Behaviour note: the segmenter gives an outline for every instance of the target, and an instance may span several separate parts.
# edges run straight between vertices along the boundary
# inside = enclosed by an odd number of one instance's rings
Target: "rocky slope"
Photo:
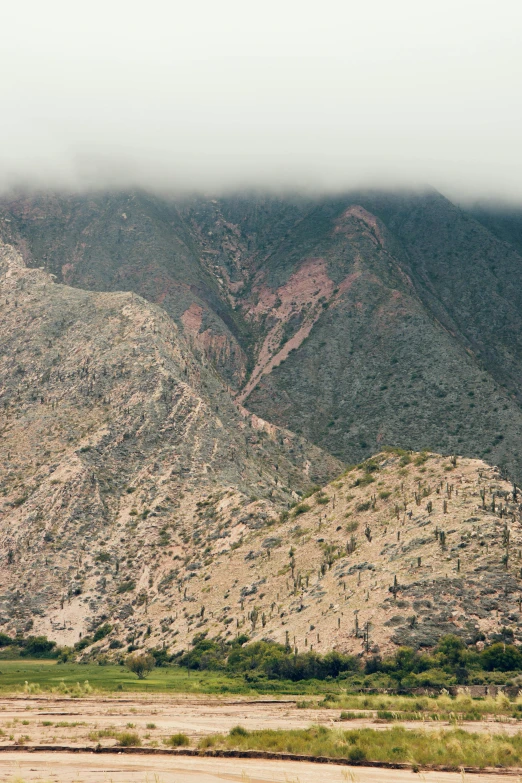
[[[54,283],[48,272],[27,268],[13,249],[0,245],[0,431],[2,455],[0,473],[0,622],[7,631],[44,630],[51,637],[73,642],[102,616],[125,618],[134,613],[135,597],[173,581],[180,562],[191,562],[195,574],[215,549],[228,548],[238,534],[235,523],[249,529],[273,517],[307,487],[339,472],[341,463],[290,432],[282,430],[249,413],[233,401],[212,366],[196,360],[186,339],[164,310],[131,293],[92,293]],[[221,495],[234,523],[218,524],[213,517],[202,519],[198,504],[214,492]]]
[[[0,206],[0,233],[19,248],[29,266],[41,266],[72,286],[100,291],[131,290],[164,308],[184,334],[195,357],[211,364],[241,403],[261,417],[290,428],[345,461],[360,461],[386,444],[482,457],[522,480],[520,388],[522,384],[522,309],[520,275],[522,264],[514,217],[502,234],[498,217],[462,210],[434,191],[419,193],[350,193],[331,198],[275,197],[252,194],[215,198],[168,199],[140,192],[65,196],[44,194],[4,199]]]
[[[480,639],[495,640],[507,626],[522,641],[520,491],[501,479],[497,470],[477,460],[458,458],[455,465],[439,455],[382,453],[357,468],[350,469],[278,520],[250,529],[239,523],[232,547],[213,551],[200,570],[181,562],[172,582],[149,594],[149,603],[113,632],[141,647],[167,646],[170,651],[189,648],[195,634],[205,632],[211,637],[231,638],[238,633],[247,633],[253,639],[268,638],[303,650],[388,653],[403,645],[431,648],[443,634],[453,633],[472,643]],[[230,506],[222,496],[213,494],[200,505],[201,520],[213,517],[222,525],[230,519]],[[110,651],[107,640],[98,645],[98,652]]]

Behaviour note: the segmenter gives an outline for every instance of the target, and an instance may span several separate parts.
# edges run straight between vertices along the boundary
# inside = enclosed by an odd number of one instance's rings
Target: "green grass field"
[[[323,694],[340,692],[336,685],[322,682],[312,683],[269,682],[252,687],[240,676],[235,677],[219,672],[205,671],[201,672],[193,671],[189,674],[186,669],[174,666],[154,669],[145,680],[140,680],[125,668],[117,665],[78,664],[72,663],[59,664],[51,660],[16,659],[0,661],[0,692],[22,691],[27,681],[33,690],[70,692],[74,695],[83,695],[85,680],[93,690],[112,692],[158,693],[177,692],[211,694],[254,694],[259,693],[282,694]],[[75,687],[78,682],[81,688]]]

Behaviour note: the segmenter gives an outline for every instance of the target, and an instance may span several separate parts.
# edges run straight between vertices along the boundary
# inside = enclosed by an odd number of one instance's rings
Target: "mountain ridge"
[[[295,431],[346,462],[357,462],[379,449],[381,443],[485,458],[501,466],[518,480],[522,477],[520,389],[522,385],[521,258],[515,245],[499,238],[469,212],[430,189],[413,193],[355,192],[329,197],[280,197],[261,194],[176,198],[143,193],[22,195],[0,202],[0,234],[20,249],[30,267],[42,265],[60,281],[91,290],[130,289],[164,308],[184,333],[197,357],[210,362],[241,403],[263,418]]]

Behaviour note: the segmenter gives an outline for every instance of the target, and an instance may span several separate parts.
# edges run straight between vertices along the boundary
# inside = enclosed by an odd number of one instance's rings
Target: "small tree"
[[[138,653],[127,657],[125,661],[125,665],[129,670],[137,675],[138,679],[145,679],[148,674],[152,671],[155,665],[155,660],[153,656],[147,653]]]

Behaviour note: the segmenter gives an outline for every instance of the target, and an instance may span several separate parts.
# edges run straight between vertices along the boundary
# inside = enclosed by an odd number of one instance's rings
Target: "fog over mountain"
[[[14,186],[96,188],[140,186],[157,190],[223,190],[241,187],[301,189],[334,191],[356,186],[430,184],[452,197],[501,197],[510,201],[522,198],[521,158],[522,108],[517,98],[522,62],[519,43],[522,26],[522,7],[511,0],[502,0],[494,5],[463,0],[419,4],[409,0],[357,4],[331,0],[321,3],[270,0],[252,8],[236,0],[180,5],[153,0],[147,3],[93,0],[87,9],[56,0],[43,4],[31,1],[3,9],[3,38],[0,53],[2,122],[0,126],[0,188],[5,191]]]

